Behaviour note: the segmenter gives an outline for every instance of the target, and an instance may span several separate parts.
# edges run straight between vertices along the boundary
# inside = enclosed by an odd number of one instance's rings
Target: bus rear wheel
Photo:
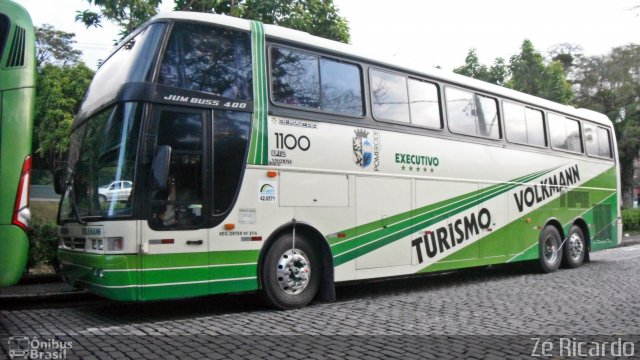
[[[582,265],[584,261],[586,249],[586,243],[584,234],[581,228],[575,225],[571,229],[568,237],[565,243],[564,248],[564,263],[567,267],[572,268],[576,268]]]
[[[562,261],[563,253],[562,242],[562,238],[558,230],[553,225],[548,225],[540,232],[539,243],[539,269],[545,273],[550,273],[555,271],[559,268]]]
[[[287,234],[278,238],[267,251],[262,265],[262,291],[265,302],[272,307],[284,310],[303,307],[312,301],[319,289],[321,269],[317,253],[307,238],[297,235],[294,246],[292,234]]]

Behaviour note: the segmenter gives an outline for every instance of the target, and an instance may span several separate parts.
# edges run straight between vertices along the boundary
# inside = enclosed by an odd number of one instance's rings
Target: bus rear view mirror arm
[[[161,190],[167,190],[167,185],[168,175],[170,164],[171,154],[172,150],[170,145],[162,145],[157,148],[154,158],[152,171],[153,175],[154,188]]]

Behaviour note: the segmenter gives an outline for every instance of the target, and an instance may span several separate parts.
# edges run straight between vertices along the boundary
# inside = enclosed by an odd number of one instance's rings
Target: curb
[[[38,303],[41,304],[44,302],[48,303],[90,300],[99,299],[94,295],[85,290],[74,290],[72,291],[65,291],[49,292],[26,294],[10,294],[0,295],[0,306],[17,305],[25,305]]]

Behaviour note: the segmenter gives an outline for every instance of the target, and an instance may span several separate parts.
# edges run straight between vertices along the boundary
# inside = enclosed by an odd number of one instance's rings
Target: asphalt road
[[[226,295],[184,300],[146,303],[119,303],[105,300],[17,306],[0,310],[0,343],[8,356],[16,337],[25,336],[42,352],[63,348],[65,358],[149,358],[314,359],[463,358],[519,358],[534,355],[581,356],[577,351],[604,351],[596,355],[617,355],[623,349],[637,358],[640,351],[640,249],[640,244],[592,253],[591,262],[577,269],[562,269],[552,274],[538,274],[524,266],[504,266],[409,279],[342,286],[337,289],[337,303],[316,303],[296,311],[275,311],[264,308],[255,294]]]
[[[60,195],[56,194],[52,185],[30,185],[30,200],[49,201],[59,201]]]

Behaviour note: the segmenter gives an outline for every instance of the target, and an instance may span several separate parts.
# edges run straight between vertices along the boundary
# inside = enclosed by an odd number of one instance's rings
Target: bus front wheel
[[[318,254],[308,239],[299,235],[296,236],[295,243],[291,234],[287,234],[278,238],[268,250],[265,256],[261,270],[263,287],[262,291],[265,302],[272,307],[285,310],[303,307],[312,301],[319,289],[321,269]]]
[[[549,273],[556,271],[559,267],[561,263],[563,255],[562,238],[558,230],[553,225],[547,225],[540,234],[539,241],[539,267],[542,272]]]

